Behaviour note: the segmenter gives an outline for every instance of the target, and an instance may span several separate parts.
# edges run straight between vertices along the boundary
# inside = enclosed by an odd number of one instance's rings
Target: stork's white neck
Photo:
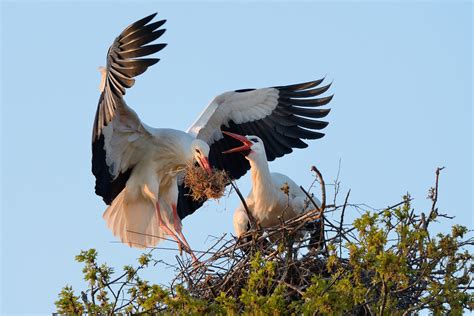
[[[251,174],[253,189],[253,197],[261,197],[255,200],[256,206],[255,208],[257,212],[261,210],[262,212],[269,207],[278,200],[278,193],[275,188],[272,181],[268,164],[267,159],[265,153],[262,154],[252,153],[247,156],[250,163],[251,169]]]

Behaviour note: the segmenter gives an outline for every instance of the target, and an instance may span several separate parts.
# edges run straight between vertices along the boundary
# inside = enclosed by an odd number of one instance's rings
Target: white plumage
[[[210,148],[206,143],[178,130],[146,128],[146,133],[139,133],[140,128],[122,130],[116,126],[115,122],[120,120],[120,116],[116,115],[114,119],[104,130],[104,148],[108,154],[106,160],[111,167],[110,171],[114,177],[133,166],[133,171],[130,175],[125,187],[106,210],[103,216],[115,236],[119,237],[122,242],[138,248],[154,246],[166,235],[173,237],[179,242],[175,234],[180,236],[186,247],[190,248],[181,232],[180,220],[177,214],[178,184],[177,176],[181,173],[186,166],[194,160],[198,162],[207,157]],[[105,131],[113,128],[112,132]],[[206,162],[202,166],[208,166]]]
[[[223,138],[220,127],[223,126],[228,126],[229,121],[233,121],[236,125],[249,122],[259,120],[271,114],[278,104],[278,90],[274,88],[264,88],[255,90],[247,91],[245,93],[232,91],[224,93],[214,98],[188,130],[188,132],[208,142],[219,140]]]
[[[280,224],[280,218],[285,221],[295,217],[303,213],[308,210],[310,205],[305,194],[297,184],[287,176],[280,173],[270,172],[268,164],[263,141],[257,136],[243,136],[231,133],[225,133],[243,142],[242,146],[226,151],[229,152],[246,152],[245,157],[250,163],[252,189],[245,200],[249,210],[261,227],[265,228],[274,226]],[[234,212],[233,224],[235,233],[239,237],[248,230],[249,224],[249,219],[242,203]],[[284,193],[283,187],[288,187],[288,194]],[[316,203],[320,204],[316,198]]]

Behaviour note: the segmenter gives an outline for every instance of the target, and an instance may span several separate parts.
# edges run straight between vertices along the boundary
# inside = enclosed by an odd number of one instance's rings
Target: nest
[[[198,201],[208,199],[220,199],[224,194],[227,184],[229,184],[229,179],[227,173],[223,170],[214,169],[211,176],[200,167],[193,164],[191,164],[186,167],[184,182],[186,187],[190,188],[190,194],[195,201]]]
[[[328,276],[325,242],[322,238],[323,223],[319,219],[321,215],[321,211],[316,209],[305,214],[276,226],[265,230],[265,234],[260,230],[252,230],[244,234],[239,238],[224,236],[218,238],[213,246],[205,252],[198,255],[202,260],[200,265],[193,265],[188,262],[179,262],[179,273],[171,284],[184,284],[191,295],[197,297],[211,301],[217,298],[222,292],[231,297],[238,298],[242,288],[245,288],[252,269],[252,260],[258,252],[264,261],[271,261],[276,265],[271,288],[281,283],[288,287],[290,295],[302,296],[303,291],[311,285],[311,279],[315,274]],[[302,239],[296,235],[303,230],[311,232]],[[271,236],[278,236],[276,241],[271,241]]]
[[[239,238],[226,235],[216,239],[215,243],[207,251],[197,252],[201,264],[195,265],[188,261],[182,261],[178,259],[178,274],[172,282],[172,287],[177,284],[184,285],[192,296],[211,301],[215,299],[222,293],[230,297],[238,298],[242,288],[245,288],[253,268],[252,258],[258,255],[265,261],[272,261],[275,265],[275,272],[271,282],[270,289],[282,283],[289,289],[289,295],[302,297],[304,290],[311,285],[311,278],[316,274],[328,276],[327,263],[328,252],[325,244],[329,241],[324,237],[324,232],[329,229],[328,223],[323,220],[323,213],[328,211],[325,204],[325,190],[323,189],[322,195],[324,203],[319,207],[312,198],[312,195],[305,191],[309,202],[315,208],[288,221],[281,220],[279,225],[262,230],[257,223],[252,224],[256,228],[250,230]],[[240,192],[235,187],[236,192],[241,196]],[[319,173],[319,180],[324,183]],[[198,182],[206,182],[199,178]]]

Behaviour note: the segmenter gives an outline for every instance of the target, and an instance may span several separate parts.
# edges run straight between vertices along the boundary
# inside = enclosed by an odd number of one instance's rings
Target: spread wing
[[[268,161],[292,152],[293,148],[305,148],[309,145],[303,140],[318,139],[325,135],[319,131],[326,127],[328,122],[318,120],[328,115],[330,109],[320,107],[329,103],[333,96],[321,96],[329,89],[331,84],[321,86],[324,79],[298,84],[260,89],[247,89],[228,92],[215,97],[187,132],[207,142],[210,146],[209,160],[212,165],[221,170],[226,170],[232,178],[237,179],[244,175],[250,167],[249,163],[241,153],[221,154],[226,150],[241,145],[238,141],[228,137],[224,137],[221,131],[227,131],[243,135],[254,135],[260,137],[264,143]],[[188,189],[184,187],[180,189],[181,214],[189,214],[203,204],[190,201],[185,195]]]
[[[224,151],[239,145],[238,141],[223,136],[221,130],[244,135],[254,135],[259,137],[264,141],[268,161],[272,161],[276,158],[292,152],[293,148],[304,148],[308,146],[303,140],[320,138],[325,135],[319,131],[326,127],[328,123],[319,119],[328,115],[330,109],[322,109],[318,107],[328,104],[333,96],[320,97],[330,88],[330,84],[321,87],[322,79],[314,81],[299,84],[260,89],[247,89],[224,93],[214,98],[193,125],[189,128],[188,132],[208,143],[211,148],[209,158],[211,163],[216,167],[227,171],[234,178],[238,178],[245,174],[249,168],[249,164],[242,154],[220,154]]]
[[[135,82],[135,77],[145,72],[147,68],[158,62],[158,58],[140,58],[157,52],[164,48],[166,44],[149,44],[158,38],[164,33],[166,29],[158,29],[166,22],[165,20],[149,23],[157,15],[155,13],[136,22],[127,27],[114,41],[108,50],[106,66],[102,73],[101,93],[94,122],[92,137],[92,171],[96,178],[96,194],[103,197],[104,201],[108,204],[122,191],[134,166],[152,141],[152,137],[133,110],[127,106],[123,98],[127,89],[133,86]]]

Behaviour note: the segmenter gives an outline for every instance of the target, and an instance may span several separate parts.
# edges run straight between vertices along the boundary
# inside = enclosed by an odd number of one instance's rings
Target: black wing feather
[[[315,118],[322,118],[328,115],[330,111],[330,109],[311,109],[292,106],[289,106],[289,108],[282,107],[278,109],[279,112],[284,113],[287,115],[289,115],[293,114],[298,115]]]
[[[152,42],[162,35],[166,31],[163,29],[156,30],[165,23],[165,20],[146,25],[157,15],[155,13],[134,23],[125,29],[115,40],[109,49],[107,56],[106,79],[104,91],[101,93],[106,95],[100,98],[98,106],[98,111],[95,119],[93,133],[93,141],[100,137],[102,129],[113,119],[116,108],[120,102],[120,99],[126,94],[126,88],[132,87],[135,81],[133,77],[143,73],[150,66],[158,62],[160,59],[150,58],[137,59],[136,57],[141,57],[153,54],[163,49],[167,45],[162,43],[158,44],[146,45]]]
[[[165,20],[147,24],[157,15],[155,13],[134,23],[125,29],[116,39],[108,50],[105,85],[100,97],[96,113],[93,130],[92,155],[92,172],[96,179],[95,191],[97,195],[101,196],[106,204],[111,204],[114,199],[124,188],[134,166],[114,177],[110,172],[106,160],[106,152],[104,148],[104,136],[101,131],[114,119],[116,109],[120,106],[127,89],[133,86],[135,82],[134,77],[143,73],[151,66],[158,62],[158,58],[147,58],[137,59],[135,58],[152,54],[164,48],[165,44],[146,45],[160,37],[166,31],[162,29],[156,29],[164,24]]]

